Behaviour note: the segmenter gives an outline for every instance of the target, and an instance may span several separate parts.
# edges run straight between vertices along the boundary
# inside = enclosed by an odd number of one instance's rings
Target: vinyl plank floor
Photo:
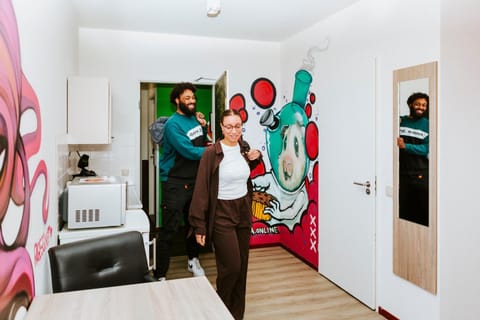
[[[307,319],[324,320],[341,319],[369,320],[384,319],[381,315],[370,309],[328,280],[302,261],[280,246],[275,247],[255,248],[250,250],[249,270],[248,272],[245,320],[286,319]],[[170,269],[167,275],[167,279],[174,279],[193,276],[187,269],[187,256],[176,256],[171,259]],[[216,270],[214,253],[209,252],[200,254],[200,260],[210,282],[215,287]]]

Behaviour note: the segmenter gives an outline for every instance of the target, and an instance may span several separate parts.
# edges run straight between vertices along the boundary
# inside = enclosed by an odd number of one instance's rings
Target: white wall
[[[377,58],[377,82],[376,86],[377,102],[377,155],[376,159],[377,183],[377,278],[376,303],[401,319],[439,319],[439,297],[431,294],[393,274],[392,256],[393,240],[393,209],[392,198],[386,195],[386,187],[392,185],[393,177],[392,159],[393,127],[393,109],[392,104],[393,70],[413,65],[439,60],[440,50],[440,0],[417,1],[413,0],[362,0],[343,10],[284,42],[282,48],[282,77],[284,81],[282,88],[286,92],[291,92],[291,86],[288,82],[289,77],[298,69],[309,48],[313,46],[323,47],[325,38],[329,38],[329,47],[327,51],[316,53],[315,58],[321,61],[322,57],[350,54],[365,53]],[[316,86],[315,77],[329,77],[320,70],[315,70],[312,86],[315,92],[321,92],[322,88]]]
[[[318,55],[358,49],[368,51],[378,57],[377,174],[378,178],[377,223],[377,303],[402,319],[478,319],[476,307],[480,291],[478,273],[480,263],[475,244],[480,243],[478,189],[480,154],[475,144],[480,136],[478,98],[480,44],[475,36],[479,26],[480,7],[476,0],[363,0],[283,43],[281,65],[278,45],[270,43],[239,41],[82,29],[80,40],[80,74],[106,76],[112,80],[114,109],[113,130],[117,139],[111,149],[120,150],[115,158],[114,175],[124,166],[133,166],[132,182],[138,184],[138,118],[139,81],[190,81],[199,76],[216,77],[225,69],[230,70],[230,95],[238,91],[247,92],[252,79],[263,75],[277,82],[282,74],[284,80],[279,96],[291,92],[291,75],[297,70],[309,47],[321,44],[325,36],[330,36],[330,51]],[[392,184],[392,70],[440,59],[439,134],[439,212],[439,295],[434,296],[395,276],[392,271],[392,200],[385,195],[385,187]],[[49,167],[49,225],[56,226],[58,186],[62,186],[67,164],[64,142],[65,126],[65,76],[77,73],[77,40],[74,14],[69,3],[61,0],[14,0],[14,5],[19,29],[23,70],[39,98],[44,131],[40,152],[32,161],[32,165],[43,158]],[[30,251],[45,229],[39,218],[40,199],[34,195],[34,209],[28,246]],[[44,256],[35,269],[37,294],[47,292],[49,284],[47,260]],[[117,157],[133,150],[124,164]],[[440,1],[442,24],[440,32]]]
[[[90,29],[81,28],[79,34],[79,73],[83,75],[108,77],[111,82],[113,117],[112,121],[114,141],[105,152],[90,153],[90,168],[98,174],[120,175],[122,169],[129,169],[129,183],[139,186],[140,181],[140,167],[139,144],[140,120],[139,116],[140,82],[169,82],[194,81],[197,77],[218,78],[225,69],[229,72],[228,87],[228,97],[237,92],[250,92],[249,87],[252,81],[259,77],[267,77],[276,83],[280,80],[279,44],[268,42],[229,40],[225,39],[147,33]]]
[[[478,169],[480,162],[479,140],[480,134],[480,109],[479,105],[480,95],[480,43],[477,38],[480,27],[480,3],[475,0],[442,0],[441,13],[442,24],[441,31],[441,62],[439,70],[440,78],[439,147],[439,245],[440,249],[439,264],[440,316],[442,320],[456,319],[469,320],[480,319],[480,312],[478,308],[478,302],[480,295],[480,279],[478,275],[480,268],[480,256],[478,248],[480,241],[480,214],[479,189],[480,173]]]
[[[76,71],[77,63],[77,26],[73,10],[69,1],[57,0],[34,1],[30,0],[13,1],[17,22],[20,41],[21,61],[23,72],[33,88],[39,100],[42,131],[42,138],[38,154],[30,158],[29,163],[30,180],[40,160],[45,160],[48,170],[48,180],[40,178],[32,194],[30,225],[27,246],[34,268],[36,294],[51,292],[50,274],[47,255],[44,251],[41,258],[36,264],[34,258],[34,245],[41,243],[42,236],[46,237],[48,227],[53,228],[53,234],[48,238],[49,246],[56,245],[57,234],[58,198],[59,187],[63,186],[66,177],[67,161],[65,140],[66,128],[66,75]],[[46,222],[42,222],[42,198],[45,193],[45,183],[47,183],[48,218]],[[31,127],[33,118],[25,117],[22,121],[22,126]],[[13,213],[15,208],[12,204],[9,208],[9,214]],[[2,228],[13,230],[10,226],[3,224]]]
[[[90,168],[101,174],[120,174],[121,169],[129,167],[131,184],[139,185],[139,160],[137,154],[139,139],[139,117],[138,106],[140,81],[164,82],[191,81],[200,76],[215,78],[225,69],[229,70],[230,78],[229,96],[237,91],[248,92],[248,86],[252,80],[260,76],[265,76],[276,82],[282,77],[278,97],[290,96],[292,89],[292,75],[300,67],[310,47],[321,46],[326,36],[331,40],[328,51],[316,54],[316,58],[321,59],[322,55],[360,51],[368,53],[377,58],[377,95],[378,102],[377,125],[377,230],[377,305],[381,306],[402,319],[439,319],[439,295],[435,296],[398,277],[393,274],[392,257],[392,199],[386,195],[385,188],[392,185],[392,126],[393,122],[392,97],[392,72],[396,69],[440,59],[440,0],[427,0],[423,2],[394,0],[362,0],[286,41],[280,46],[270,43],[255,42],[105,30],[80,29],[80,74],[105,76],[111,79],[113,96],[113,135],[116,139],[102,160],[91,158]],[[313,88],[320,93],[321,88]]]

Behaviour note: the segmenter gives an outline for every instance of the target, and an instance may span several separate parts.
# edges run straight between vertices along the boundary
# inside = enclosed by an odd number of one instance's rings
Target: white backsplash
[[[138,150],[135,150],[134,137],[130,135],[119,135],[113,139],[112,143],[108,145],[69,145],[70,156],[69,157],[69,171],[70,175],[79,173],[80,169],[77,165],[79,158],[77,151],[81,155],[86,153],[89,157],[89,164],[86,169],[93,171],[100,176],[123,176],[130,186],[134,184],[133,174],[135,166],[138,166],[139,158]]]
[[[71,177],[69,173],[69,169],[71,165],[69,157],[69,147],[66,141],[66,136],[56,137],[57,141],[56,145],[57,151],[57,189],[60,195],[63,190],[65,186],[67,181],[69,181]]]

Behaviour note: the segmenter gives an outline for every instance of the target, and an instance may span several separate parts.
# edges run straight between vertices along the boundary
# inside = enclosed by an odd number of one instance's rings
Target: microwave
[[[68,229],[93,228],[101,227],[122,226],[125,222],[125,216],[127,205],[127,184],[122,177],[108,176],[91,176],[87,177],[75,177],[67,186],[66,194],[67,198],[67,223]]]

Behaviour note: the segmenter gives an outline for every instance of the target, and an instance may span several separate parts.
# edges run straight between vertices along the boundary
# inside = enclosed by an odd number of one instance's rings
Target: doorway
[[[152,141],[150,136],[149,129],[150,125],[159,117],[169,117],[176,111],[176,107],[170,103],[170,93],[175,83],[145,82],[140,82],[140,195],[143,206],[143,210],[147,213],[150,221],[150,233],[152,238],[156,236],[162,224],[161,217],[161,184],[159,180],[159,172],[158,163],[162,149]],[[225,71],[217,80],[201,77],[196,80],[200,80],[211,83],[201,83],[195,82],[197,102],[197,111],[202,112],[209,124],[209,135],[212,141],[216,140],[217,124],[215,120],[221,112],[225,109],[227,93],[227,72]],[[184,250],[183,245],[184,241],[185,231],[182,227],[178,234],[178,239],[174,239],[174,244],[172,250],[172,255],[184,255]]]

